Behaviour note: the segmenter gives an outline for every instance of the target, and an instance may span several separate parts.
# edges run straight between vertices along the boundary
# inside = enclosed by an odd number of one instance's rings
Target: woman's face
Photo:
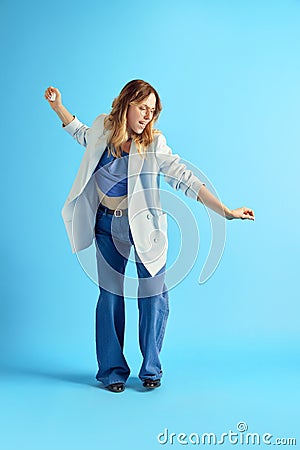
[[[156,97],[154,93],[151,93],[147,98],[142,101],[137,105],[129,105],[127,116],[127,126],[129,137],[132,131],[138,134],[142,133],[147,125],[152,119],[155,111],[156,103]]]

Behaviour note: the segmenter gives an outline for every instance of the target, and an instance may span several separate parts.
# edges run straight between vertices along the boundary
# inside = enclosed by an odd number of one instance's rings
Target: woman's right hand
[[[56,88],[52,86],[49,86],[45,91],[45,92],[44,96],[53,110],[56,111],[62,106],[62,99],[60,91]],[[53,101],[50,100],[52,94],[55,94],[56,96],[55,100]]]

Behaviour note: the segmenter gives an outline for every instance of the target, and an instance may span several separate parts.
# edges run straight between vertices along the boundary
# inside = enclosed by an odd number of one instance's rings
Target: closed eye
[[[142,110],[146,110],[146,106],[141,106],[140,109]],[[155,112],[155,108],[153,109],[151,109],[150,112],[153,113]]]

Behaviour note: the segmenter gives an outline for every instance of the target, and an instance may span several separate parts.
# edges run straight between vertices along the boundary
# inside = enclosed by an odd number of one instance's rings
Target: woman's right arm
[[[60,91],[52,86],[49,86],[45,91],[45,98],[48,102],[50,106],[56,113],[62,122],[62,127],[67,129],[66,130],[80,145],[87,146],[87,131],[91,128],[82,123],[64,107],[62,103],[62,99]],[[55,95],[55,100],[50,101],[53,94]]]
[[[74,117],[62,104],[62,99],[60,91],[56,88],[55,88],[51,86],[45,90],[45,98],[48,102],[51,107],[57,114],[62,121],[64,126],[68,125],[74,118]],[[55,94],[55,100],[51,101],[51,96]]]

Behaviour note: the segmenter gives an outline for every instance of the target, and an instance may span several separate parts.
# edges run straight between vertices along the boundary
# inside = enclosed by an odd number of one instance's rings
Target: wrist
[[[55,106],[54,105],[53,110],[57,113],[61,112],[64,108],[65,107],[61,104]]]
[[[225,215],[225,218],[229,220],[234,218],[234,216],[231,209],[227,208],[228,207],[223,207]]]

